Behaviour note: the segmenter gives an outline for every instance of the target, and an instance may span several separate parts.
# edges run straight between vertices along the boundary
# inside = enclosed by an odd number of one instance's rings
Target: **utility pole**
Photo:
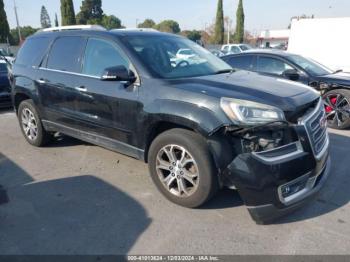
[[[231,22],[229,18],[227,20],[227,29],[228,27],[227,32],[228,30],[227,44],[230,44],[230,36],[231,26]]]
[[[136,19],[136,28],[138,28],[139,23],[139,19]]]
[[[19,43],[22,43],[22,39],[20,27],[19,22],[17,10],[16,2],[17,1],[13,0],[14,2],[14,9],[16,20],[18,33],[19,39]]]

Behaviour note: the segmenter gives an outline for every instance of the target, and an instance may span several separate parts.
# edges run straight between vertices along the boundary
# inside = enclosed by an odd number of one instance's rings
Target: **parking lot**
[[[193,210],[180,207],[169,202],[157,192],[149,176],[147,166],[141,162],[96,146],[65,137],[45,148],[35,148],[26,143],[20,132],[15,114],[10,111],[0,111],[0,184],[6,189],[9,202],[0,206],[0,254],[7,254],[181,254],[350,254],[349,244],[350,240],[350,173],[349,169],[350,131],[331,131],[332,175],[316,201],[286,218],[276,221],[273,225],[258,226],[251,219],[237,192],[223,189],[210,203],[199,209]]]

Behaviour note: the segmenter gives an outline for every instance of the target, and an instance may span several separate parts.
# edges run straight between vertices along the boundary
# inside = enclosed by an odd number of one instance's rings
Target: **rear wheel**
[[[19,106],[18,113],[18,117],[21,130],[25,138],[31,145],[39,147],[46,145],[49,141],[52,136],[43,128],[40,117],[39,116],[32,100],[26,100],[21,102]]]
[[[343,90],[333,90],[326,93],[323,97],[325,104],[325,108],[328,122],[328,126],[335,129],[346,129],[350,127],[350,90]]]
[[[154,182],[158,189],[166,198],[175,203],[182,206],[193,208],[200,206],[210,199],[214,195],[218,189],[218,180],[215,167],[207,145],[205,139],[199,135],[190,131],[181,129],[173,129],[162,134],[155,139],[150,148],[148,161],[151,175]]]

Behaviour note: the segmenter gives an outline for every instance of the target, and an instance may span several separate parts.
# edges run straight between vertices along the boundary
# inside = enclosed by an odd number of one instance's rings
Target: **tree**
[[[61,0],[61,8],[62,26],[73,25],[77,24],[76,23],[76,19],[75,14],[73,1],[71,0]]]
[[[42,6],[41,10],[41,14],[40,19],[42,28],[50,28],[51,26],[51,21],[48,13],[46,8],[44,7],[46,6]]]
[[[6,12],[5,12],[3,0],[0,0],[0,42],[7,42],[8,39],[10,35],[10,30],[7,18]]]
[[[179,25],[178,22],[177,22],[173,20],[165,20],[155,26],[155,30],[156,29],[163,32],[173,33],[176,34],[180,32],[181,30]]]
[[[80,8],[80,12],[77,15],[76,20],[78,24],[100,24],[102,23],[103,15],[102,4],[102,0],[84,0]]]
[[[184,30],[186,31],[182,31],[181,34],[182,35],[195,42],[200,41],[202,37],[202,33],[200,31],[194,30],[190,31],[192,30]]]
[[[102,21],[101,25],[105,27],[105,28],[109,30],[111,29],[115,29],[122,28],[122,24],[120,19],[113,15],[107,16],[108,15],[103,15]]]
[[[144,19],[146,20],[142,23],[138,24],[138,28],[153,28],[157,25],[156,24],[152,19]]]
[[[58,27],[59,25],[57,14],[56,12],[55,14],[55,27]]]
[[[223,0],[218,0],[217,12],[215,26],[214,39],[214,43],[217,44],[223,44],[224,40],[224,19],[223,4]]]
[[[25,27],[20,27],[21,33],[21,34],[24,39],[32,35],[38,31],[40,29],[33,28],[30,26],[23,26]],[[19,43],[19,38],[17,28],[13,29],[12,28],[10,32],[11,34],[11,40],[12,38],[11,44],[14,45],[18,45]]]
[[[236,16],[237,21],[236,22],[235,41],[238,43],[242,43],[244,40],[244,32],[245,34],[244,27],[245,18],[243,4],[243,0],[239,0],[239,3],[237,11]]]

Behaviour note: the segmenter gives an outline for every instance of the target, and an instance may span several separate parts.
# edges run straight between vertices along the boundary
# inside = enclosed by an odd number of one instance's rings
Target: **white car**
[[[238,54],[252,49],[252,47],[246,44],[231,44],[227,45],[223,45],[221,51],[223,53],[226,55],[234,54]]]
[[[188,49],[179,49],[176,55],[177,58],[180,59],[188,60],[189,59],[195,57],[195,55],[192,50]]]
[[[0,59],[3,60],[4,58],[5,57],[7,61],[11,63],[11,65],[14,61],[14,59],[13,54],[9,54],[5,49],[1,48],[0,49]]]

